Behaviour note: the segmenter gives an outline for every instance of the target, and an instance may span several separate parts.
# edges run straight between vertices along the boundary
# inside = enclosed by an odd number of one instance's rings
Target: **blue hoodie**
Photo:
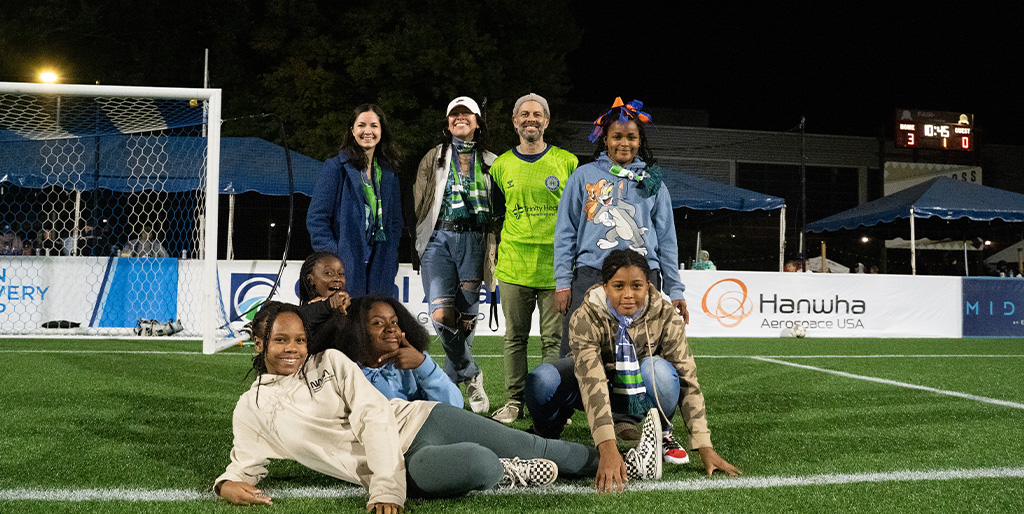
[[[670,195],[664,183],[654,196],[646,197],[636,181],[612,175],[609,171],[613,163],[603,152],[597,160],[577,168],[569,177],[560,201],[555,232],[555,279],[557,289],[570,288],[574,268],[581,266],[601,269],[604,260],[611,250],[629,248],[645,255],[650,267],[661,272],[664,292],[673,300],[683,299],[684,286],[679,278],[677,241]],[[637,172],[646,168],[646,164],[637,158],[626,169]]]

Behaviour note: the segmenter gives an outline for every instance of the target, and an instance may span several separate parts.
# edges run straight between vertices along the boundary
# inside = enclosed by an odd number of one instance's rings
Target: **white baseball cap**
[[[478,116],[482,116],[481,111],[477,103],[472,98],[465,96],[461,96],[454,99],[450,102],[446,111],[446,115],[450,114],[455,107],[459,106],[463,106],[469,109],[470,111]]]

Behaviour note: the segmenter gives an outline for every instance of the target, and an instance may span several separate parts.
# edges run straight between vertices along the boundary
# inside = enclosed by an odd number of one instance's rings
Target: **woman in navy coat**
[[[335,254],[342,262],[346,275],[346,289],[353,298],[376,293],[393,297],[396,293],[395,281],[398,265],[398,246],[403,224],[398,176],[401,155],[393,140],[384,113],[375,104],[364,104],[355,108],[338,155],[325,162],[313,193],[306,222],[314,251],[327,251]]]

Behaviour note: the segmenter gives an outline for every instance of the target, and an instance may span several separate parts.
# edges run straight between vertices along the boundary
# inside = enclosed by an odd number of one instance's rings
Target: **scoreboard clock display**
[[[895,119],[895,146],[905,148],[920,148],[924,149],[970,151],[974,151],[974,125],[973,114],[950,112],[897,109]]]

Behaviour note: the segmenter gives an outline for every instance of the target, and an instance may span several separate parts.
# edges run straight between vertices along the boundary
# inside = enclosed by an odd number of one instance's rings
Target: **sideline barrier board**
[[[1017,278],[978,277],[980,278],[963,278],[963,307],[962,316],[964,337],[1024,337],[1024,280]]]
[[[681,270],[691,321],[686,333],[695,337],[780,337],[796,322],[806,325],[808,337],[1024,337],[1024,280],[928,276],[706,271]],[[48,320],[64,319],[81,322],[84,327],[100,325],[106,302],[79,285],[76,278],[91,270],[109,268],[109,257],[71,257],[49,258],[42,271],[30,279],[19,275],[13,259],[34,259],[30,257],[0,257],[0,325],[7,334],[16,320],[31,320],[33,326]],[[240,313],[267,297],[281,263],[273,261],[219,261],[218,277],[224,310],[234,329],[246,323]],[[420,275],[408,264],[401,264],[393,292],[432,334]],[[500,290],[492,297],[482,289],[478,335],[504,335],[505,322],[499,307],[498,316],[499,329],[493,333],[488,327],[491,300],[500,303]],[[302,261],[289,261],[283,276],[279,299],[298,303],[298,274]],[[200,261],[177,261],[179,274]],[[178,290],[178,313],[186,312],[181,304],[185,291]],[[539,325],[534,312],[533,336]],[[141,310],[129,316],[148,317]]]
[[[804,324],[808,337],[961,337],[961,277],[891,275],[699,271],[680,271],[686,290],[685,294],[690,314],[688,335],[698,337],[779,337],[795,323]]]

